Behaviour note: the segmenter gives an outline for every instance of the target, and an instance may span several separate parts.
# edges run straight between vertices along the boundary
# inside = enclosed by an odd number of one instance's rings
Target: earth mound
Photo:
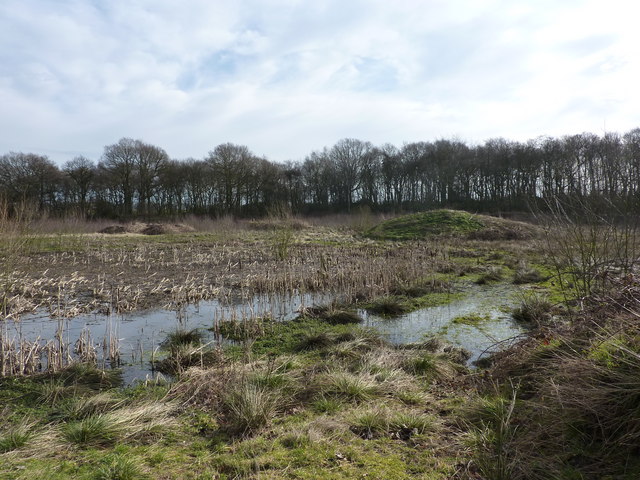
[[[526,239],[538,236],[539,230],[535,225],[483,215],[477,215],[462,211],[441,209],[400,216],[380,223],[367,231],[366,236],[376,239],[389,240],[413,240],[422,239],[432,236],[462,236],[473,239],[484,240],[513,240]]]
[[[147,235],[153,235],[170,234],[194,232],[196,230],[189,225],[177,223],[173,224],[163,223],[148,223],[134,222],[132,223],[107,226],[97,233],[110,234],[122,234],[129,233]]]

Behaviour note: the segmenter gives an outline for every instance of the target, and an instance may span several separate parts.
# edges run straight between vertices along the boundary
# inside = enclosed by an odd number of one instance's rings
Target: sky
[[[173,159],[202,158],[218,144],[230,142],[247,146],[257,155],[276,161],[298,160],[343,138],[357,138],[377,145],[454,138],[473,145],[495,137],[524,141],[541,136],[610,131],[622,133],[640,126],[640,3],[632,0],[424,0],[0,0],[0,155],[11,151],[43,154],[60,165],[80,154],[98,162],[105,147],[125,136],[163,147]]]

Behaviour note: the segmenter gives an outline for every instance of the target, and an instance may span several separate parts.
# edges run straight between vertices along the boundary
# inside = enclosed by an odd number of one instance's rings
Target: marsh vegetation
[[[634,479],[640,465],[637,460],[638,288],[635,273],[635,230],[614,221],[582,226],[558,215],[533,224],[446,210],[384,220],[371,215],[333,219],[301,219],[285,214],[258,221],[220,219],[194,229],[149,235],[143,231],[106,234],[72,232],[38,231],[36,221],[8,219],[0,237],[4,262],[0,360],[0,478],[358,478],[365,474],[382,478],[601,478],[602,474]]]

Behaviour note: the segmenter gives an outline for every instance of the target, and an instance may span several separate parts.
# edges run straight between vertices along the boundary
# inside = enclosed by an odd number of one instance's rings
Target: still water
[[[57,331],[62,331],[63,340],[71,349],[84,330],[89,332],[101,365],[108,366],[106,346],[112,339],[117,341],[124,383],[130,383],[136,380],[143,380],[151,375],[150,360],[168,334],[178,329],[199,329],[204,335],[204,342],[216,342],[211,329],[217,322],[268,316],[274,320],[289,321],[296,317],[302,308],[330,303],[334,298],[321,294],[296,294],[288,296],[257,295],[250,298],[230,297],[223,300],[207,300],[194,305],[184,305],[172,310],[164,309],[118,315],[86,314],[71,318],[51,319],[47,314],[40,312],[22,317],[19,321],[0,322],[4,338],[34,340],[38,339],[47,340],[55,337]],[[495,349],[503,347],[505,343],[524,332],[513,320],[509,312],[518,302],[518,291],[513,286],[503,285],[469,287],[462,298],[453,300],[447,305],[425,308],[400,317],[382,318],[360,310],[365,326],[376,328],[391,343],[398,344],[418,342],[429,336],[439,335],[472,353],[471,362]],[[474,314],[475,321],[464,320]]]

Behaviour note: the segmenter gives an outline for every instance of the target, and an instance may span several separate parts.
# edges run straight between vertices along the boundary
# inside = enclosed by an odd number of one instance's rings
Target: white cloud
[[[640,101],[634,83],[640,74],[640,60],[635,51],[640,36],[634,24],[638,8],[632,2],[576,0],[564,2],[486,1],[345,1],[247,0],[243,1],[99,0],[4,0],[0,5],[0,105],[0,151],[40,151],[59,161],[69,160],[67,152],[80,152],[97,160],[104,146],[128,135],[163,146],[175,158],[200,157],[220,143],[230,141],[248,145],[252,150],[276,160],[297,159],[342,137],[356,137],[379,144],[453,136],[478,141],[495,136],[524,139],[546,134],[559,135],[606,128],[624,131],[635,127]]]

